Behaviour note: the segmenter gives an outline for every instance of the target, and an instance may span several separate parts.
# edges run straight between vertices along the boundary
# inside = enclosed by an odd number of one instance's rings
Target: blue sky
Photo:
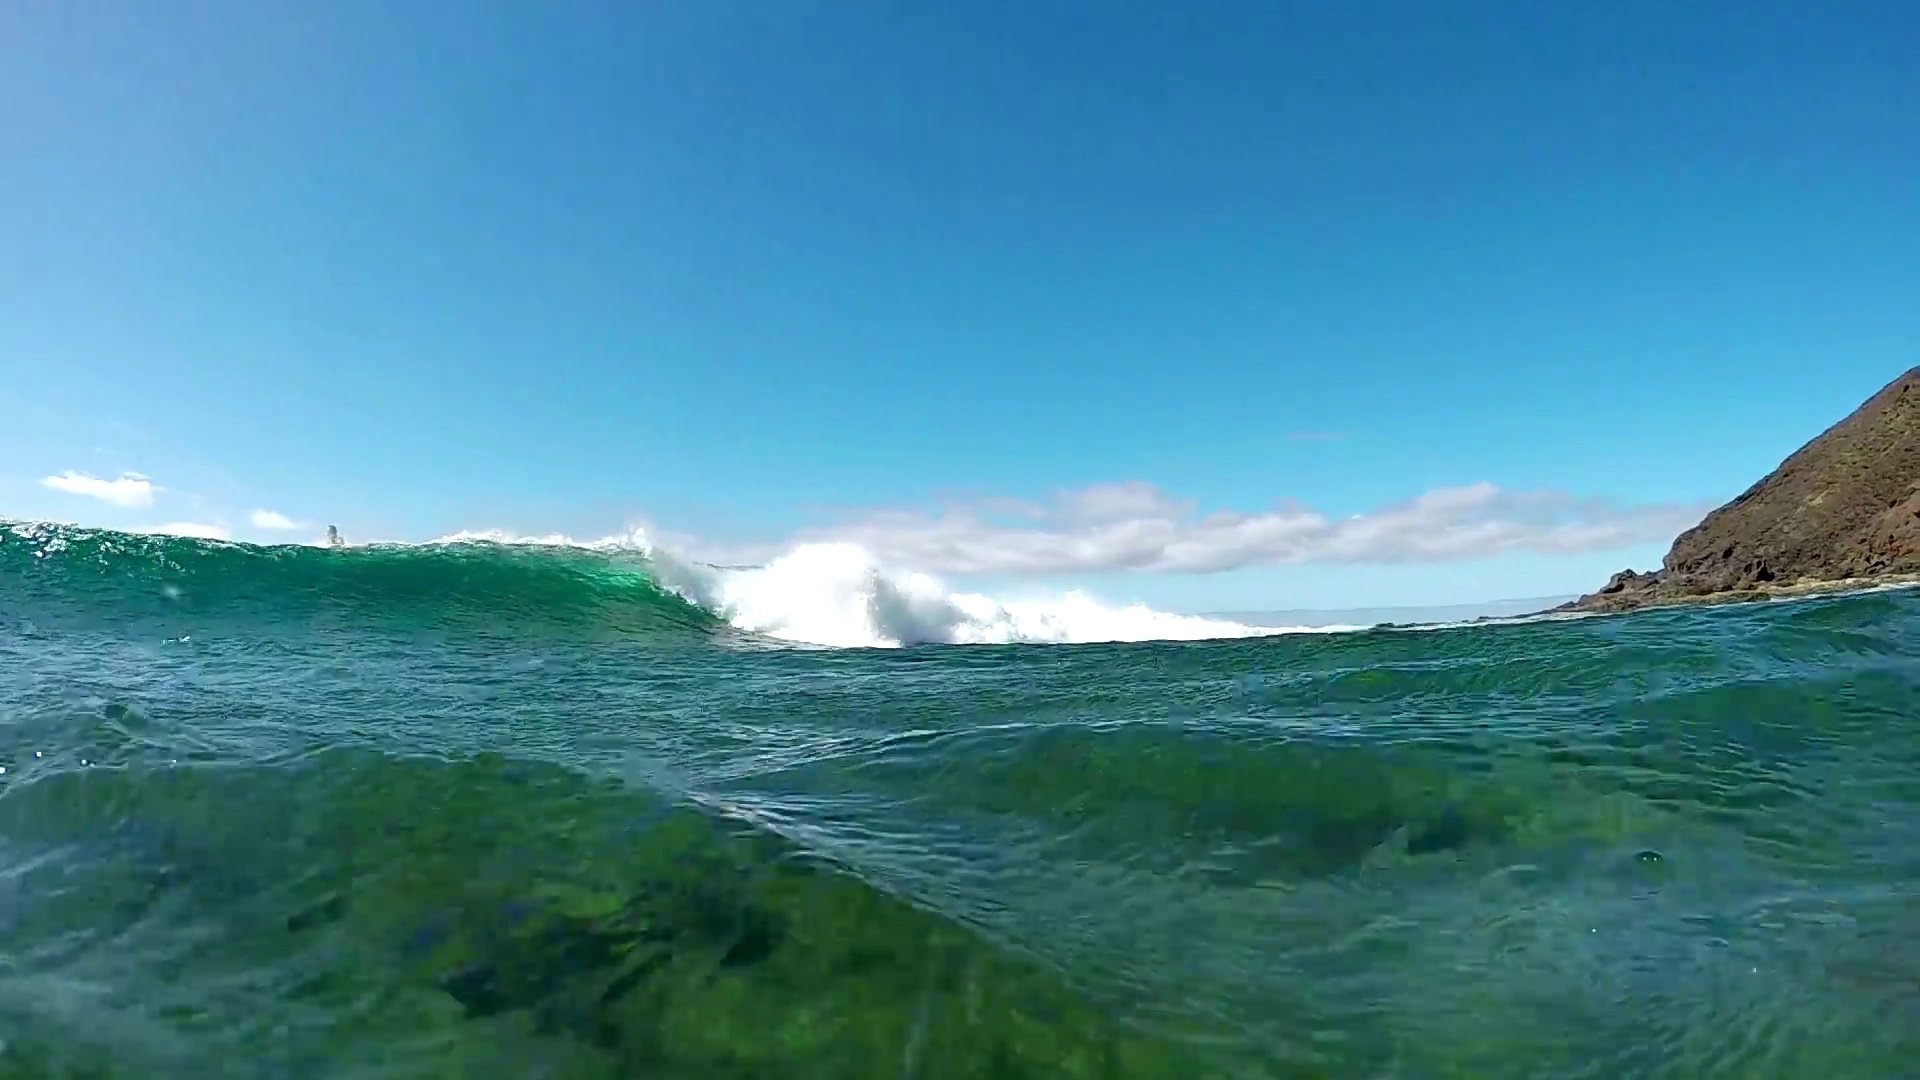
[[[297,538],[331,520],[353,537],[426,538],[468,528],[596,536],[642,522],[704,552],[761,555],[795,538],[845,536],[954,580],[1016,591],[1070,584],[1186,610],[1439,603],[1581,591],[1623,565],[1655,563],[1676,528],[1742,488],[1920,356],[1920,76],[1913,5],[1137,4],[734,4],[29,4],[0,19],[0,362],[0,515],[133,527],[197,522],[249,539]],[[51,478],[147,477],[148,495]],[[283,514],[303,529],[258,528],[253,510]]]

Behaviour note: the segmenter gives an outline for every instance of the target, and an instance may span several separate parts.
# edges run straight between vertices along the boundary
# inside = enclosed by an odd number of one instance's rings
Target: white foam
[[[660,581],[743,629],[789,641],[840,647],[885,647],[929,643],[976,644],[1024,642],[1082,643],[1124,641],[1224,639],[1323,629],[1300,627],[1256,627],[1230,621],[1156,611],[1142,605],[1110,606],[1076,590],[1051,598],[1004,600],[976,593],[954,592],[924,573],[887,573],[864,548],[846,542],[801,545],[760,567],[727,569],[688,563],[657,550],[652,554]]]
[[[1278,634],[1354,630],[1362,627],[1260,627],[1227,620],[1162,612],[1140,605],[1112,606],[1076,590],[1055,596],[1004,600],[976,593],[954,592],[927,574],[885,570],[866,549],[851,543],[804,543],[758,567],[718,567],[687,559],[651,543],[642,530],[584,543],[562,535],[526,537],[492,530],[455,533],[434,543],[491,543],[638,552],[648,556],[656,581],[740,629],[791,642],[834,647],[888,647],[932,643],[971,644],[1027,642],[1075,643],[1242,638]]]

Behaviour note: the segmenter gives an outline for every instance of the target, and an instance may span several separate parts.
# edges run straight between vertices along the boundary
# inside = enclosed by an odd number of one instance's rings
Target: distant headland
[[[1620,570],[1600,589],[1552,610],[1602,612],[1678,604],[1728,602],[1920,582],[1920,366],[1893,380],[1846,417],[1790,455],[1775,470],[1678,537],[1658,570]]]

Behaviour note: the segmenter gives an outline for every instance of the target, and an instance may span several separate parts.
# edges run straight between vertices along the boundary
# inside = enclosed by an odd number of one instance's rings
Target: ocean
[[[337,550],[246,545],[14,524],[0,538],[0,1075],[150,1077],[1822,1077],[1914,1076],[1920,1056],[1920,594],[1909,591],[1588,618],[1304,633],[1095,604],[944,596],[927,580],[877,578],[856,550],[823,547],[756,570],[715,570],[640,547],[446,543]]]

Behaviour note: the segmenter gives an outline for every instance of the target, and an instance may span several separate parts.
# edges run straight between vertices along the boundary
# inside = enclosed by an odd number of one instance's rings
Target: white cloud
[[[231,532],[223,523],[185,522],[176,522],[139,528],[132,531],[141,533],[213,540],[231,540]]]
[[[63,473],[45,477],[40,481],[43,487],[96,499],[123,507],[138,508],[152,505],[155,493],[161,490],[145,476],[137,473],[124,473],[117,479],[109,480],[70,470]]]
[[[1124,521],[1148,517],[1177,515],[1189,511],[1190,505],[1170,498],[1150,484],[1135,481],[1097,484],[1058,495],[1055,513],[1064,520],[1087,524]],[[1021,516],[1044,520],[1048,515],[1047,508],[1031,507]]]
[[[308,528],[306,523],[293,520],[278,512],[266,509],[255,509],[250,514],[249,521],[255,528],[274,531],[293,531]]]
[[[1409,563],[1469,560],[1514,552],[1565,554],[1603,551],[1670,539],[1705,515],[1708,504],[1625,504],[1552,492],[1515,492],[1486,483],[1432,490],[1411,500],[1338,519],[1292,503],[1252,512],[1221,510],[1203,513],[1147,483],[1103,484],[1057,494],[1046,502],[979,500],[951,504],[937,512],[895,509],[872,512],[837,526],[804,532],[792,541],[853,541],[889,565],[936,573],[995,575],[1052,575],[1095,572],[1207,573],[1260,565]],[[737,562],[764,560],[776,549],[740,550],[706,553]]]

